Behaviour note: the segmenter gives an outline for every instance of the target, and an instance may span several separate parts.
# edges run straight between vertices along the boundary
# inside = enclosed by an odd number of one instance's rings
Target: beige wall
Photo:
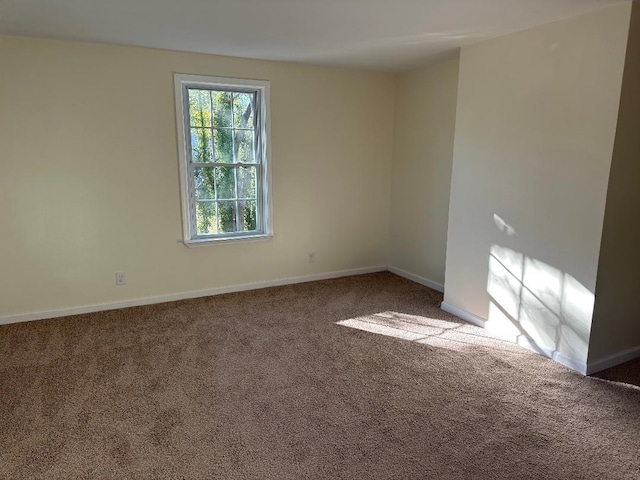
[[[461,54],[446,263],[445,303],[489,320],[488,327],[511,338],[530,343],[546,354],[569,363],[585,364],[586,360],[609,170],[611,161],[631,5],[623,4],[582,16],[462,48]]]
[[[640,5],[636,2],[633,7],[615,143],[608,190],[596,287],[596,299],[589,353],[589,363],[640,345],[640,177]]]
[[[391,75],[127,47],[0,36],[0,206],[0,316],[62,308],[377,265],[387,264],[395,77]],[[188,249],[182,243],[173,84],[173,72],[271,80],[273,209],[275,238],[269,241],[227,244]],[[115,286],[115,271],[127,272],[127,286]],[[309,265],[306,252],[316,252],[317,263]]]
[[[457,54],[454,58],[398,76],[396,100],[390,231],[390,265],[440,284],[444,283],[446,239],[457,91],[459,58]]]

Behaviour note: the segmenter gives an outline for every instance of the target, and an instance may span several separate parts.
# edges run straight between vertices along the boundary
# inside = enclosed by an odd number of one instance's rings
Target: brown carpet
[[[533,353],[487,338],[482,330],[459,321],[439,309],[441,294],[388,273],[382,273],[0,327],[0,479],[40,478],[337,479],[640,479],[640,389],[631,385],[583,377]]]

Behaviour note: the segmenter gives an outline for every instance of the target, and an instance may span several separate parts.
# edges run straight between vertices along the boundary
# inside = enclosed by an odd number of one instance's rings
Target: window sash
[[[262,164],[255,164],[233,163],[235,164],[206,162],[204,163],[190,163],[188,166],[191,185],[189,193],[190,209],[190,220],[192,231],[192,238],[197,238],[199,239],[222,236],[227,236],[232,233],[245,234],[259,234],[263,232],[262,224],[263,226],[262,197],[260,189]],[[213,186],[214,194],[214,198],[210,199],[196,199],[195,174],[195,168],[208,168],[215,169],[216,166],[234,168],[234,196],[229,198],[218,198],[218,187],[215,181]],[[236,209],[235,218],[236,226],[243,224],[242,219],[242,215],[237,203],[246,201],[252,201],[256,202],[256,229],[246,231],[220,232],[218,209],[218,203],[223,202],[235,202]],[[199,234],[197,228],[197,211],[196,204],[199,202],[212,203],[216,204],[216,230],[219,232],[215,234]],[[256,197],[238,197],[238,183],[237,170],[242,167],[248,167],[256,169]]]

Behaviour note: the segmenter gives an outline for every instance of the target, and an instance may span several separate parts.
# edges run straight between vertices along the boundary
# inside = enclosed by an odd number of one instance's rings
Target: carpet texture
[[[483,330],[464,323],[439,309],[442,294],[388,273],[381,273],[0,327],[0,478],[15,479],[131,478],[194,479],[518,479],[640,479],[640,388],[622,383],[584,377],[531,352],[487,337]]]

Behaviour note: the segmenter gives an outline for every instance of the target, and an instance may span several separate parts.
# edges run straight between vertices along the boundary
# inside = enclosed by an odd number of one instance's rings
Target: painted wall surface
[[[640,122],[640,5],[636,1],[633,6],[615,142],[608,189],[596,288],[596,299],[589,352],[589,363],[594,362],[616,353],[640,346],[640,226]]]
[[[396,92],[396,103],[390,227],[390,265],[441,284],[444,280],[446,242],[457,92],[459,57],[454,58],[414,71],[399,76]]]
[[[623,4],[582,16],[463,48],[461,54],[446,263],[445,303],[489,320],[486,327],[511,339],[530,344],[543,353],[567,363],[586,363],[604,211],[622,80],[631,5]]]
[[[0,316],[158,295],[377,265],[387,264],[395,79],[394,75],[108,45],[67,42],[0,36],[0,272]],[[173,81],[173,72],[270,80],[271,84],[271,163],[275,238],[269,241],[187,248],[182,242]],[[126,272],[127,286],[115,286],[115,271]],[[316,252],[316,264],[309,265],[306,253]]]

